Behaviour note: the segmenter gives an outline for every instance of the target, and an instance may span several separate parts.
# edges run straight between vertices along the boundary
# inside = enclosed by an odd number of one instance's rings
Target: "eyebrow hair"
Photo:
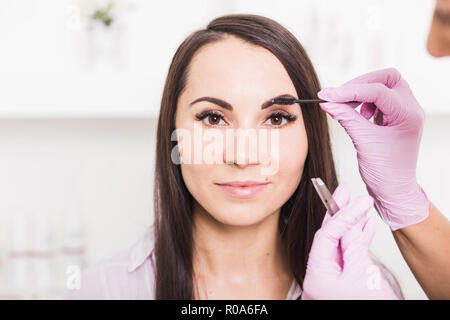
[[[189,106],[191,106],[196,103],[202,101],[207,101],[218,105],[228,110],[232,111],[233,109],[232,105],[225,101],[218,98],[217,98],[206,96],[197,99],[190,103]],[[261,107],[262,110],[269,107],[274,104],[273,101],[275,99],[296,99],[295,97],[289,94],[284,94],[270,99],[262,104]]]

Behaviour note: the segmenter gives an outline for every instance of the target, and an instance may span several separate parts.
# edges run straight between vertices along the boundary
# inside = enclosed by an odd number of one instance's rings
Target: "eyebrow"
[[[191,106],[196,103],[202,101],[207,101],[218,105],[228,110],[232,111],[233,109],[232,105],[229,103],[221,99],[207,96],[205,96],[197,99],[190,103],[189,106]],[[280,95],[270,99],[262,104],[261,107],[262,110],[269,107],[274,104],[273,100],[276,99],[296,99],[295,97],[289,94],[283,94],[281,95]]]

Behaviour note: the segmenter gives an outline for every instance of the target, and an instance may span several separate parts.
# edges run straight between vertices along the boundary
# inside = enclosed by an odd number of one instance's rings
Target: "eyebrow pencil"
[[[287,105],[295,103],[319,103],[328,102],[328,101],[320,99],[302,99],[284,98],[275,98],[277,99],[272,99],[272,103],[283,104]],[[354,101],[350,101],[348,102],[345,103],[360,103],[362,102]]]

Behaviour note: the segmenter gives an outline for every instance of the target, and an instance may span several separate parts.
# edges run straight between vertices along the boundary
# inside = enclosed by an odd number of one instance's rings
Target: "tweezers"
[[[321,179],[322,178],[311,178],[311,180],[319,196],[327,210],[330,215],[334,215],[336,212],[340,210],[340,209],[336,202],[333,198],[330,191]]]
[[[333,198],[330,191],[329,190],[321,179],[322,178],[311,178],[311,180],[319,196],[326,208],[328,212],[331,216],[333,215],[341,209],[339,207]],[[290,215],[286,218],[284,218],[285,225],[284,226],[282,232],[283,234],[286,229]]]

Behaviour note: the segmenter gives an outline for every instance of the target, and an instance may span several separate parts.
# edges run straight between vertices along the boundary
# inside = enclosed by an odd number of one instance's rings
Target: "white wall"
[[[77,247],[80,241],[84,242],[85,258],[83,268],[130,246],[153,220],[152,194],[156,119],[139,119],[0,119],[0,126],[0,212],[0,298],[18,286],[15,278],[25,277],[27,273],[15,275],[9,254],[13,252],[25,253],[38,250],[52,253],[54,258],[51,262],[60,273],[65,271],[61,263],[63,246]],[[53,277],[51,286],[56,290],[64,287],[66,279]],[[82,238],[77,237],[78,230],[77,217],[81,220]],[[34,267],[29,263],[29,270]]]

